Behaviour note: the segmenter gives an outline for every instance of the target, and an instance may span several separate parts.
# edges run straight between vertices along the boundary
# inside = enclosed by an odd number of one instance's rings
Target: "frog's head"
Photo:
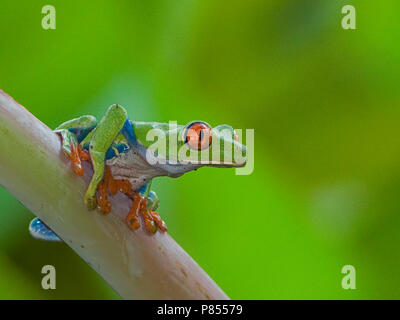
[[[186,172],[197,169],[204,166],[215,167],[243,167],[246,163],[246,147],[239,142],[238,136],[233,128],[228,125],[220,125],[213,128],[207,123],[203,121],[193,121],[185,125],[181,125],[161,123],[147,123],[135,122],[133,125],[135,133],[139,142],[142,146],[140,152],[143,156],[146,151],[146,160],[153,165],[167,171],[170,176],[178,176]]]

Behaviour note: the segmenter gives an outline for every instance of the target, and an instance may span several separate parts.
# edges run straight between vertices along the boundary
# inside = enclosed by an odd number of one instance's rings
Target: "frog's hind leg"
[[[99,184],[104,176],[106,152],[112,144],[117,135],[121,132],[128,118],[126,110],[121,106],[114,104],[109,107],[106,113],[100,122],[96,127],[90,140],[89,146],[89,150],[94,172],[92,178],[85,195],[84,198],[86,204],[89,209],[93,209],[97,207],[96,191]]]

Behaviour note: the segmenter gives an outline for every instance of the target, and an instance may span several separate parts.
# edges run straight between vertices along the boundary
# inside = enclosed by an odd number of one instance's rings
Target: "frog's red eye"
[[[203,122],[194,122],[186,128],[185,137],[185,141],[191,149],[198,150],[202,150],[209,147],[212,141],[211,127],[207,124]]]

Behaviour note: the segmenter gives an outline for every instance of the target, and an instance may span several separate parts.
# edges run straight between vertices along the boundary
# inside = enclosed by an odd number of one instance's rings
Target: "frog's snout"
[[[238,136],[235,129],[234,131],[233,129],[233,137],[234,141],[240,142],[239,141],[239,140]]]
[[[239,137],[238,133],[233,127],[229,125],[224,124],[214,127],[213,132],[213,141],[218,140],[217,144],[212,147],[217,147],[221,149],[219,150],[220,156],[220,162],[219,164],[223,167],[227,166],[230,167],[241,167],[245,165],[247,161],[247,153],[246,146],[241,143]]]

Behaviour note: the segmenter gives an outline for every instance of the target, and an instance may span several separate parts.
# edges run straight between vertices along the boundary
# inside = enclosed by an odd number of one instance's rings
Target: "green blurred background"
[[[109,104],[122,103],[134,120],[186,123],[194,119],[202,119],[213,125],[227,123],[236,128],[255,128],[255,171],[249,176],[236,176],[235,171],[206,168],[185,175],[178,179],[158,178],[153,185],[161,200],[160,213],[168,224],[170,234],[209,274],[232,299],[329,299],[400,298],[400,195],[399,82],[400,68],[399,25],[400,1],[282,0],[243,0],[78,1],[0,0],[0,87],[29,109],[32,113],[52,128],[70,118],[89,113],[101,118]],[[119,299],[118,295],[65,244],[45,243],[31,239],[26,226],[34,216],[1,187],[0,274],[0,298],[63,299]],[[57,290],[41,290],[41,267],[46,264],[55,265],[57,272]],[[342,266],[352,264],[357,270],[357,290],[345,290],[341,288]],[[341,7],[352,3],[357,11],[357,30],[343,30]],[[48,3],[56,7],[57,30],[42,30],[42,7]],[[202,193],[206,200],[199,203],[194,199]]]

